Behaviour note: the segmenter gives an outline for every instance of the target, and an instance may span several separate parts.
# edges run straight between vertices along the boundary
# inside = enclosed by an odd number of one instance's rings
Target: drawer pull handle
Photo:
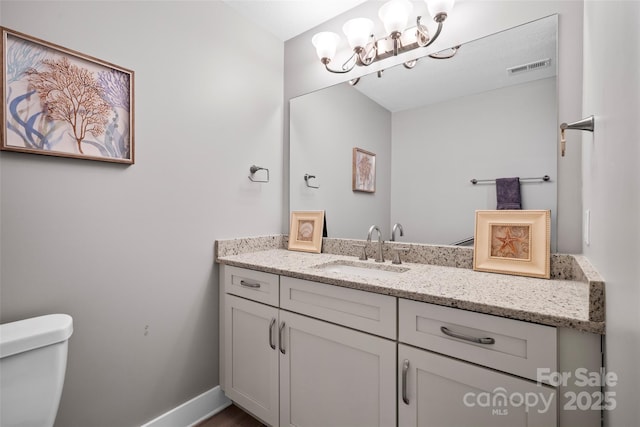
[[[483,344],[487,345],[494,344],[495,342],[494,338],[489,337],[479,338],[472,336],[451,331],[447,327],[441,326],[440,331],[445,334],[452,337],[479,344]]]
[[[250,288],[254,288],[256,289],[261,287],[260,283],[253,283],[242,280],[240,281],[241,286],[247,287]]]
[[[276,346],[274,342],[273,341],[273,327],[274,327],[276,323],[276,319],[274,318],[272,318],[269,328],[269,343],[270,347],[274,350],[276,349]]]
[[[410,404],[408,397],[407,388],[407,377],[410,363],[408,359],[403,360],[402,377],[402,399],[405,404],[408,405]]]
[[[284,346],[284,338],[283,333],[285,325],[285,321],[281,322],[279,329],[279,342],[280,352],[284,355],[286,352]]]

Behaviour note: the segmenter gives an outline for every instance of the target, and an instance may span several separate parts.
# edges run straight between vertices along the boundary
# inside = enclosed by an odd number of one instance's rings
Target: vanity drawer
[[[224,266],[224,288],[226,293],[233,294],[242,297],[274,306],[278,306],[279,296],[279,275],[225,265]]]
[[[396,336],[396,298],[391,296],[293,278],[281,276],[280,308],[284,309],[338,324],[395,340]]]
[[[399,341],[412,345],[534,380],[537,380],[537,368],[547,368],[554,372],[557,371],[557,345],[556,328],[526,322],[404,299],[399,299]]]

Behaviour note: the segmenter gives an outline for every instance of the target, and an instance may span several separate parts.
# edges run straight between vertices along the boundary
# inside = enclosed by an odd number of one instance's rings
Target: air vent
[[[507,70],[508,75],[513,75],[535,70],[549,67],[551,63],[551,59],[545,59],[525,64],[509,68]]]

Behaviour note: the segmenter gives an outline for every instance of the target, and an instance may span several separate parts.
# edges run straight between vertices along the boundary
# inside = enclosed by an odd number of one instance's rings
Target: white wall
[[[217,1],[123,1],[1,1],[0,6],[1,25],[135,70],[135,135],[136,165],[129,166],[7,152],[0,153],[1,301],[1,322],[61,311],[73,315],[75,331],[70,342],[68,369],[57,425],[66,427],[137,426],[218,384],[218,281],[213,259],[214,239],[281,233],[282,205],[283,43],[242,19],[234,10]],[[270,168],[271,184],[253,184],[246,178],[253,163]]]
[[[381,229],[385,240],[391,233],[389,214],[391,178],[391,113],[347,84],[343,84],[292,99],[290,103],[291,127],[291,158],[289,171],[291,179],[291,210],[326,210],[328,237],[353,237],[366,238],[369,226],[376,223]],[[376,175],[376,193],[352,192],[352,153],[354,146],[375,153]],[[308,183],[321,187],[317,189],[307,187],[303,177],[306,172],[317,177]]]
[[[474,236],[475,209],[496,209],[496,185],[470,184],[470,178],[482,179],[498,177],[537,177],[554,173],[556,168],[555,146],[557,109],[556,78],[548,78],[451,100],[417,109],[394,113],[393,118],[391,213],[392,220],[403,224],[407,241],[450,243]],[[551,209],[554,225],[556,214],[556,179],[548,182],[521,182],[522,209]],[[551,235],[557,236],[555,226]]]
[[[640,3],[632,1],[587,1],[585,5],[584,50],[584,93],[583,116],[595,115],[595,133],[577,132],[572,136],[577,144],[584,144],[583,177],[584,209],[591,210],[590,244],[584,244],[584,252],[602,275],[606,283],[606,367],[608,371],[616,373],[619,379],[617,385],[608,387],[607,391],[615,393],[616,409],[605,414],[606,426],[640,426],[640,407],[637,402],[640,391],[640,239],[640,129],[638,122],[640,113]],[[617,54],[612,57],[612,47]]]
[[[456,4],[439,39],[431,47],[364,68],[360,68],[348,74],[332,74],[324,70],[311,44],[311,38],[317,31],[333,31],[342,35],[342,26],[350,17],[367,16],[376,22],[375,34],[383,34],[382,24],[378,23],[377,12],[384,1],[371,0],[285,43],[285,100],[352,78],[375,71],[380,67],[386,67],[403,62],[414,56],[438,51],[451,46],[469,41],[553,14],[559,14],[559,26],[558,113],[560,121],[574,121],[581,115],[582,51],[583,1],[539,1],[533,0],[511,1],[461,1]],[[581,227],[581,149],[580,144],[575,144],[568,155],[559,161],[557,173],[558,197],[558,252],[581,253],[580,239]],[[340,64],[348,54],[349,49],[343,37],[335,62]],[[414,2],[414,10],[416,14],[428,15],[424,1]],[[285,128],[285,161],[287,161],[288,143],[287,124]]]

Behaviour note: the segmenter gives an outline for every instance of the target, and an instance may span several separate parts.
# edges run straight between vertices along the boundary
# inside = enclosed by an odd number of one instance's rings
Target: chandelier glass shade
[[[391,0],[383,5],[379,10],[379,17],[383,24],[386,32],[384,37],[376,39],[373,33],[374,22],[367,18],[357,18],[347,21],[343,27],[343,31],[352,50],[353,54],[337,69],[328,66],[335,57],[340,37],[334,32],[320,32],[313,36],[312,42],[316,49],[316,53],[327,71],[334,73],[346,73],[350,71],[356,66],[366,66],[386,58],[421,47],[426,47],[432,44],[440,35],[444,22],[452,10],[455,0],[425,0],[427,7],[433,19],[438,24],[434,36],[430,36],[428,28],[421,21],[421,16],[416,17],[416,26],[406,29],[414,6],[410,0]],[[438,59],[444,59],[452,57],[457,51],[457,47],[451,49],[452,53],[446,55],[434,54],[428,56]],[[415,64],[415,60],[406,63],[405,67],[412,68]]]

